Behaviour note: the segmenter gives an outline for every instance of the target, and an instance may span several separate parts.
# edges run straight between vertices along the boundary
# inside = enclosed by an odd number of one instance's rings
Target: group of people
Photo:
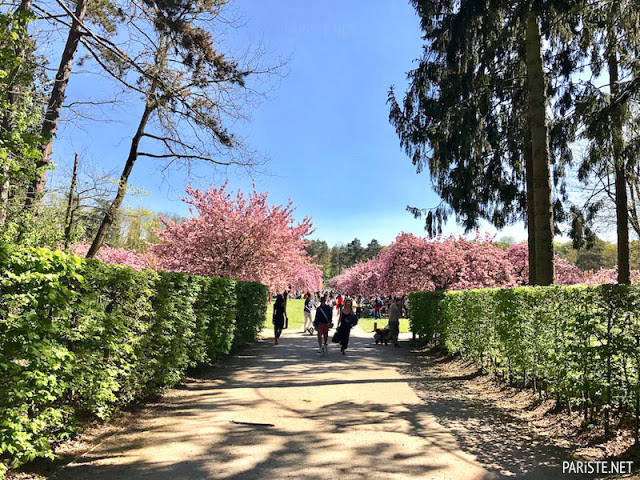
[[[329,330],[333,327],[334,311],[335,307],[337,319],[337,328],[333,341],[340,344],[340,350],[343,355],[348,347],[351,330],[358,322],[362,315],[364,306],[370,304],[373,308],[373,314],[374,318],[382,319],[383,312],[388,314],[388,326],[390,337],[394,346],[398,346],[399,326],[399,320],[406,306],[405,298],[388,299],[386,303],[381,297],[377,296],[366,301],[361,296],[353,297],[339,295],[335,296],[327,292],[323,294],[307,292],[304,296],[304,314],[303,332],[314,334],[314,329],[317,336],[319,353],[327,353],[328,347]],[[287,319],[286,314],[286,308],[287,292],[277,295],[274,305],[273,318],[275,342],[277,345]]]
[[[303,332],[307,332],[312,333],[311,324],[316,328],[319,349],[319,353],[328,353],[328,338],[329,330],[333,325],[333,307],[330,299],[330,295],[326,293],[320,297],[318,307],[310,292],[305,295]],[[337,330],[333,340],[341,346],[340,351],[344,355],[348,345],[351,330],[358,322],[359,317],[354,306],[354,299],[347,297],[344,299],[339,295],[340,301],[336,303],[338,318]],[[315,317],[312,321],[312,314],[315,307]]]

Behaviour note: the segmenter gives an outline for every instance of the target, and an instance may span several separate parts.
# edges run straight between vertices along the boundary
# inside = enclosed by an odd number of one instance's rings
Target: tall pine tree
[[[582,88],[576,111],[584,126],[582,137],[589,141],[587,153],[580,166],[579,177],[586,181],[594,177],[605,186],[606,193],[612,197],[615,205],[617,232],[618,283],[630,284],[629,235],[629,207],[628,190],[633,181],[630,177],[635,169],[635,159],[640,138],[630,126],[632,120],[630,102],[633,98],[621,87],[634,78],[634,67],[640,52],[640,32],[637,27],[640,17],[636,3],[629,0],[620,0],[585,5],[581,12],[582,28],[576,38],[576,47],[588,61],[590,77],[582,82]]]
[[[420,18],[425,40],[424,54],[418,67],[409,73],[410,86],[401,104],[392,89],[389,96],[391,123],[395,126],[403,147],[419,171],[427,166],[435,189],[444,202],[427,216],[427,228],[434,233],[451,212],[469,230],[477,227],[480,219],[486,219],[499,228],[522,217],[528,220],[530,256],[532,263],[530,283],[546,285],[554,280],[553,251],[554,221],[551,180],[552,151],[557,158],[571,153],[567,146],[573,134],[562,122],[551,122],[548,113],[549,95],[556,72],[550,77],[545,71],[543,44],[553,45],[554,33],[550,19],[562,18],[565,23],[571,19],[570,9],[575,2],[554,0],[542,1],[470,0],[459,2],[444,0],[412,0]]]

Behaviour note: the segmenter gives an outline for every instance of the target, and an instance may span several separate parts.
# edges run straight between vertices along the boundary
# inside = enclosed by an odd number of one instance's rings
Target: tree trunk
[[[6,223],[8,215],[9,199],[9,188],[10,188],[8,167],[0,167],[0,229],[2,229]]]
[[[64,246],[64,251],[67,251],[70,240],[71,233],[73,220],[72,211],[75,189],[77,182],[78,155],[75,153],[74,163],[67,207],[65,215],[65,219]]]
[[[10,174],[8,166],[2,166],[0,169],[0,228],[5,226],[8,216],[10,189]],[[12,85],[7,85],[7,99],[8,107],[2,116],[2,126],[3,130],[8,132],[13,129],[13,119],[11,114],[12,110],[11,106],[16,102],[16,92]],[[18,14],[23,11],[31,10],[32,4],[32,0],[23,0],[13,14]],[[16,51],[16,57],[23,58],[26,52],[26,44],[22,44]],[[11,76],[15,78],[15,73]]]
[[[46,174],[50,161],[54,136],[56,131],[66,90],[72,69],[74,57],[82,34],[79,22],[74,19],[72,23],[62,55],[45,115],[41,132],[45,143],[40,146],[42,155],[37,164],[38,173],[28,190],[25,204],[26,208],[36,212],[43,193],[46,181]],[[75,16],[81,23],[84,19],[89,0],[78,0]]]
[[[636,172],[632,170],[625,172],[626,180],[628,188],[628,202],[629,224],[636,234],[636,235],[640,236],[640,219],[638,201],[640,198],[640,184],[638,181],[638,177]]]
[[[629,230],[627,186],[625,163],[623,156],[624,145],[623,128],[624,105],[617,105],[611,113],[611,129],[615,178],[615,201],[617,225],[617,244],[618,284],[630,284],[629,243]],[[619,89],[619,75],[617,53],[615,47],[615,40],[611,40],[612,33],[609,33],[610,37],[608,53],[608,62],[611,98],[612,102],[617,96]]]
[[[537,285],[536,268],[535,235],[535,207],[533,187],[533,168],[532,161],[531,138],[530,122],[527,117],[525,132],[525,145],[524,150],[525,168],[527,195],[527,217],[528,249],[529,285]]]
[[[532,150],[533,187],[534,209],[534,233],[535,239],[536,285],[551,285],[554,281],[553,221],[553,214],[551,200],[550,163],[549,158],[548,135],[546,121],[546,97],[541,48],[541,35],[536,14],[533,10],[528,13],[526,33],[526,53],[528,96],[528,110],[530,121],[530,127]]]
[[[132,140],[129,154],[127,160],[120,178],[116,195],[114,199],[106,211],[92,244],[87,253],[86,258],[94,258],[102,245],[113,222],[113,220],[125,197],[130,174],[138,156],[138,147],[151,114],[155,109],[158,104],[147,101],[143,114],[140,120],[138,128]]]

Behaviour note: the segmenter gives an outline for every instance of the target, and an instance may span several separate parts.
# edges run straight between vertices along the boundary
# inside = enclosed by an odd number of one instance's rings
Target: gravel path
[[[265,339],[198,378],[188,379],[182,387],[169,391],[160,401],[145,408],[131,425],[103,441],[57,473],[56,479],[272,479],[291,478],[314,479],[485,479],[502,478],[535,479],[572,478],[561,473],[562,460],[569,459],[569,453],[533,437],[525,425],[465,395],[458,395],[463,378],[446,377],[436,368],[430,369],[418,355],[410,353],[406,341],[399,349],[374,345],[370,335],[355,329],[346,357],[334,345],[327,356],[318,355],[316,339],[288,330],[278,347]]]

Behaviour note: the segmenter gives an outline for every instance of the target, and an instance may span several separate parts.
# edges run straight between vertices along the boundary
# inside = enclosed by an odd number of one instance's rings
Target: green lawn
[[[360,318],[359,324],[363,331],[368,332],[374,332],[374,323],[377,322],[378,324],[378,328],[382,328],[387,325],[389,319],[385,318],[380,319],[368,318]],[[410,332],[409,319],[405,318],[400,318],[400,333],[406,333]]]
[[[287,302],[287,314],[289,321],[288,326],[289,330],[293,329],[301,331],[304,321],[303,313],[304,307],[304,299],[289,299]],[[268,329],[273,329],[272,319],[273,311],[273,301],[267,305],[267,312],[264,326]]]

